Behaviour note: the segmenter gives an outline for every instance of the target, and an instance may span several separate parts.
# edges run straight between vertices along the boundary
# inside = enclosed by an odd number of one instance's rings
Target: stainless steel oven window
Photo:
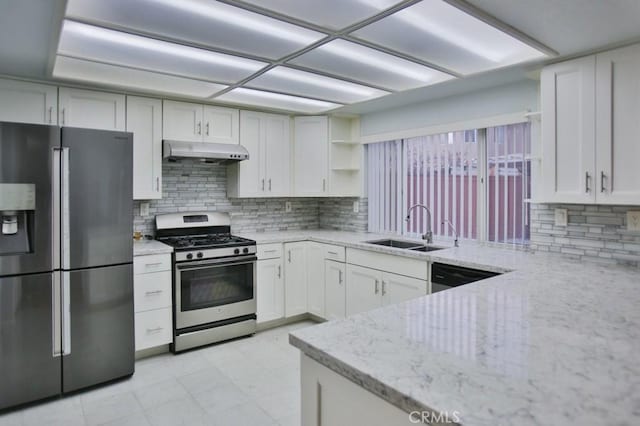
[[[177,283],[180,287],[179,298],[180,311],[185,312],[248,301],[254,299],[254,259],[244,261],[230,260],[223,262],[217,261],[203,261],[177,265],[179,279]]]

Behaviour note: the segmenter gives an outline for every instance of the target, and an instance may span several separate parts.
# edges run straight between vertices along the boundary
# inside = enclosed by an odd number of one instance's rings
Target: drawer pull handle
[[[156,263],[149,263],[145,264],[145,267],[149,268],[150,267],[154,267],[162,265],[162,262],[158,262]]]
[[[151,334],[160,332],[161,331],[165,328],[161,327],[157,327],[155,328],[148,328],[146,329],[147,333]]]
[[[339,254],[336,252],[332,251],[328,251],[329,254],[337,256]]]
[[[278,251],[275,249],[271,250],[265,250],[264,253],[274,253]]]
[[[157,290],[153,291],[149,291],[145,292],[145,295],[150,296],[154,295],[158,295],[162,293],[164,291],[162,290]]]

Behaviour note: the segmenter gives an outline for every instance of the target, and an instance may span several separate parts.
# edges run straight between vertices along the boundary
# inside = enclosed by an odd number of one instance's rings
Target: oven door
[[[182,329],[256,313],[255,285],[256,279],[256,256],[251,256],[206,260],[181,263],[177,263],[175,267],[175,299],[176,329]]]

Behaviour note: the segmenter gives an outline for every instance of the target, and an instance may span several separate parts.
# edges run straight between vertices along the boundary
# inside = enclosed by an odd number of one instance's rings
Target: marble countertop
[[[422,411],[457,413],[462,425],[538,425],[542,424],[621,425],[640,425],[640,364],[636,361],[640,352],[640,270],[633,268],[602,266],[577,262],[553,256],[462,242],[460,248],[450,248],[429,253],[417,253],[366,245],[360,242],[380,237],[370,234],[323,231],[252,235],[259,243],[308,239],[468,266],[512,272],[403,303],[389,306],[292,332],[289,341],[312,358],[407,412]]]
[[[147,240],[144,239],[140,240],[134,240],[133,249],[134,256],[138,256],[160,254],[165,254],[173,252],[173,248],[165,244],[155,240]]]

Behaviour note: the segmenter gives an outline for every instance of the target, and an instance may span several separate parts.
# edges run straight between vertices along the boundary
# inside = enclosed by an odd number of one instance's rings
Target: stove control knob
[[[193,254],[192,253],[188,253],[186,256],[187,259],[191,260],[193,258]]]
[[[202,258],[203,257],[203,253],[202,252],[198,252],[197,255],[198,258]]]
[[[240,250],[238,249],[234,249],[234,254],[239,254],[240,252]]]
[[[250,251],[249,250],[248,248],[244,248],[243,251],[244,254],[246,254]]]

